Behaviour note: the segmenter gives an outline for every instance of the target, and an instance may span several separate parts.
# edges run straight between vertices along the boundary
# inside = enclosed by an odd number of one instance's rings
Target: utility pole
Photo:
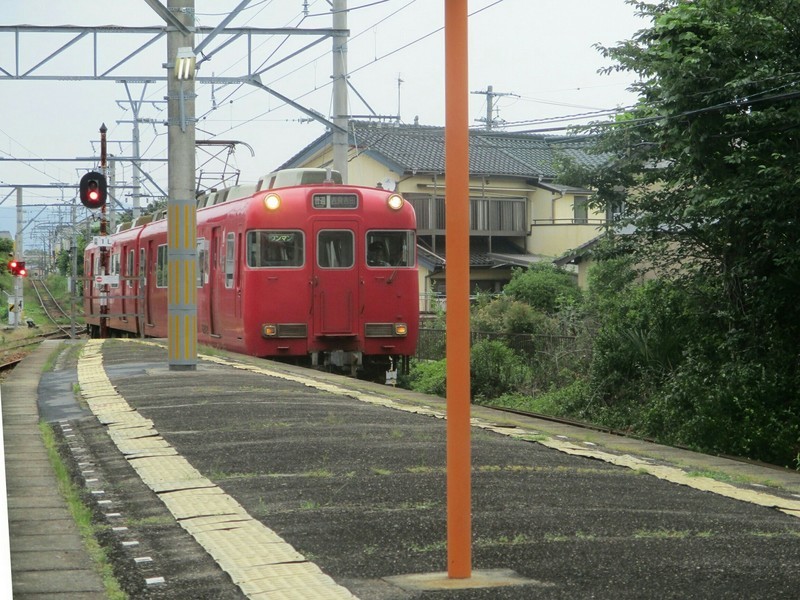
[[[399,124],[401,120],[401,112],[400,108],[401,104],[401,84],[405,82],[401,77],[401,73],[398,73],[397,82],[397,118],[396,122]]]
[[[333,68],[332,72],[333,84],[333,110],[332,121],[338,127],[333,129],[332,133],[333,155],[333,168],[341,173],[343,182],[348,183],[348,169],[349,133],[347,93],[347,36],[333,36]],[[333,28],[339,30],[345,30],[347,26],[347,0],[333,0]]]
[[[129,121],[117,121],[117,123],[132,123],[132,163],[133,167],[132,182],[132,215],[133,221],[141,215],[141,186],[142,182],[141,169],[140,139],[140,129],[139,124],[142,122],[149,123],[156,123],[151,119],[143,119],[140,115],[149,81],[144,81],[141,93],[139,99],[135,100],[132,95],[128,81],[124,81],[128,104],[130,105],[134,117]],[[148,103],[154,104],[164,102],[162,101],[148,101]],[[121,107],[123,101],[116,101]]]
[[[194,32],[195,0],[168,0],[168,11],[184,28],[172,27],[167,34],[168,100],[168,274],[168,353],[169,369],[173,371],[194,371],[197,365],[197,303],[196,270],[195,125],[195,81]]]
[[[116,182],[116,161],[108,161],[108,165],[104,168],[104,173],[107,177],[108,183],[108,203],[107,201],[109,215],[108,216],[108,225],[110,233],[114,233],[116,229],[116,198],[114,190]]]
[[[75,307],[77,291],[77,235],[76,212],[76,200],[74,197],[71,204],[70,219],[71,223],[70,248],[70,279],[69,283],[70,301],[70,335],[71,339],[76,339]],[[87,285],[91,285],[90,281]]]
[[[497,93],[493,91],[493,86],[488,86],[486,91],[473,91],[472,94],[482,95],[486,95],[486,114],[485,118],[476,120],[479,122],[485,122],[485,129],[488,131],[492,130],[495,121],[494,110],[494,98],[506,96],[517,96],[516,94],[510,93]]]
[[[108,337],[108,300],[109,286],[105,282],[100,285],[100,316],[99,331],[100,337],[104,339]],[[101,172],[105,177],[107,174],[107,137],[106,139],[107,128],[103,122],[100,129],[101,139],[100,162],[100,168]],[[109,248],[103,243],[100,248],[100,268],[101,276],[106,277],[109,273]],[[108,232],[107,227],[106,206],[109,202],[105,201],[101,206],[100,227],[99,233],[101,238],[106,238]]]

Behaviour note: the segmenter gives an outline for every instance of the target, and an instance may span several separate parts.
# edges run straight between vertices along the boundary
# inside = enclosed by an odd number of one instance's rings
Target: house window
[[[575,196],[573,205],[574,211],[574,224],[588,224],[588,196]]]

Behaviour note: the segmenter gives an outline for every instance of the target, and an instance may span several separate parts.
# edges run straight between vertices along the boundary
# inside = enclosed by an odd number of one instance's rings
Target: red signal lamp
[[[23,261],[12,260],[8,262],[8,270],[12,275],[17,276],[25,277],[27,275],[27,271],[25,267],[25,262]]]
[[[105,205],[107,196],[107,181],[105,175],[94,171],[85,174],[81,179],[79,187],[79,195],[82,204],[88,208],[93,209],[101,208]]]

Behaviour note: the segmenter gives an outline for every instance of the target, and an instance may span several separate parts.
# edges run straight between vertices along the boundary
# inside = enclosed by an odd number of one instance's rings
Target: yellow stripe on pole
[[[194,206],[187,203],[183,206],[184,214],[184,230],[183,245],[184,249],[189,250],[194,249],[191,232],[196,231],[196,224],[195,220],[196,216]]]

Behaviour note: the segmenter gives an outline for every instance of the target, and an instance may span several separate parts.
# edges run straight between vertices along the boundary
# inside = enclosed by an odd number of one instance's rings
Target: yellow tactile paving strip
[[[335,600],[356,598],[350,591],[339,585],[270,529],[248,515],[242,506],[194,468],[159,435],[152,422],[139,414],[118,394],[103,369],[101,349],[104,340],[90,340],[85,345],[78,367],[78,379],[82,396],[101,423],[107,425],[109,435],[142,479],[161,499],[176,519],[206,550],[249,598],[277,600]]]
[[[553,438],[535,440],[540,444],[567,454],[588,457],[649,474],[663,480],[716,494],[730,498],[780,510],[795,517],[800,517],[800,501],[779,497],[768,492],[743,488],[707,477],[690,475],[680,468],[656,464],[644,459],[625,454],[621,455]],[[238,363],[218,357],[203,356],[203,359],[220,364],[297,382],[327,392],[348,396],[362,401],[403,411],[443,418],[447,417],[444,412],[436,409],[403,404],[390,399],[356,391],[302,377],[273,370],[267,368]],[[495,423],[473,417],[471,421],[472,425],[514,438],[529,439],[535,432],[521,428],[498,427]]]

